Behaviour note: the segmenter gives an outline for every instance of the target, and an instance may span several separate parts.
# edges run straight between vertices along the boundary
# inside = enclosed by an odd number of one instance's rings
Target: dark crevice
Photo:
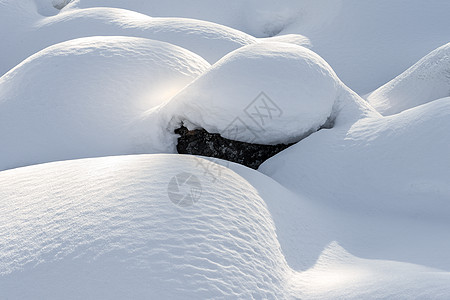
[[[267,145],[250,143],[232,140],[223,137],[217,133],[210,133],[203,129],[198,129],[190,130],[182,124],[179,128],[175,129],[174,132],[179,135],[177,146],[177,152],[180,154],[185,154],[198,155],[217,158],[241,164],[251,168],[256,169],[266,160],[296,143],[305,138],[315,131],[310,132],[294,143],[286,144]],[[318,130],[333,127],[333,122],[331,118]]]

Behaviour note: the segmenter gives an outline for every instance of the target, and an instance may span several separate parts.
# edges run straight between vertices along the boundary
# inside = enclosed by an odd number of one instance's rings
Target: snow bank
[[[420,219],[429,219],[446,220],[450,210],[450,168],[450,157],[448,153],[450,137],[448,129],[450,125],[450,98],[443,98],[389,117],[371,117],[363,118],[356,122],[337,124],[333,129],[320,131],[273,157],[261,165],[260,170],[274,178],[281,183],[299,192],[311,194],[332,206],[352,211],[369,210],[404,216],[414,216]]]
[[[297,17],[301,8],[305,5],[305,1],[291,0],[284,0],[275,2],[270,0],[243,0],[220,1],[198,0],[189,2],[181,0],[173,0],[161,2],[152,0],[148,1],[134,0],[125,1],[115,0],[75,0],[70,4],[68,8],[111,7],[122,8],[139,12],[156,17],[184,17],[205,20],[235,28],[255,36],[262,37],[272,36],[277,34]]]
[[[178,18],[154,18],[138,13],[121,9],[105,8],[93,8],[63,12],[53,17],[45,18],[36,24],[37,34],[42,36],[42,40],[48,45],[69,39],[95,35],[118,35],[143,37],[168,42],[197,53],[212,64],[228,53],[242,46],[255,43],[256,39],[240,31],[224,26],[204,21]]]
[[[393,219],[380,220],[380,226],[368,231],[367,216],[346,214],[318,205],[316,200],[295,195],[264,175],[236,164],[228,164],[233,170],[197,157],[161,154],[98,158],[52,163],[0,172],[0,249],[0,298],[104,298],[113,299],[154,297],[175,299],[222,298],[271,298],[334,299],[342,297],[354,299],[421,295],[424,299],[449,296],[448,252],[437,246],[436,239],[421,244],[436,248],[436,253],[445,252],[446,271],[411,263],[362,258],[349,253],[340,243],[362,255],[380,258],[396,248],[395,243],[387,243],[388,236],[400,229],[417,243],[437,235],[418,235],[416,229],[429,230],[429,224],[422,226],[412,219],[405,220],[395,219],[397,226],[392,226]],[[405,260],[413,262],[415,249],[408,250],[403,243],[399,255]],[[194,205],[176,205],[183,195],[194,201]],[[288,260],[295,268],[289,267],[281,250],[288,253]],[[368,246],[385,238],[379,248]]]
[[[263,201],[252,187],[239,175],[222,167],[219,181],[205,174],[198,164],[209,162],[191,157],[160,155],[113,157],[53,163],[0,172],[0,215],[0,298],[35,298],[58,299],[102,298],[115,299],[132,298],[189,299],[229,297],[238,298],[286,298],[289,291],[284,287],[288,268],[280,251],[272,219]],[[193,193],[197,186],[179,181],[180,190],[171,190],[170,182],[181,176],[185,172],[199,179],[195,206],[181,207],[171,202],[169,193]]]
[[[105,35],[112,36],[128,36],[141,37],[163,41],[185,48],[198,54],[210,62],[214,63],[228,53],[242,46],[255,43],[256,39],[237,30],[209,22],[177,18],[154,18],[138,13],[121,9],[99,8],[65,11],[53,16],[44,17],[38,13],[38,8],[30,1],[8,1],[1,3],[0,24],[3,28],[11,28],[7,31],[0,32],[0,36],[4,42],[0,44],[0,75],[4,74],[29,56],[47,47],[57,43],[81,37]]]
[[[234,28],[258,37],[263,37],[295,33],[303,35],[310,39],[314,50],[331,65],[343,82],[360,94],[368,93],[390,80],[434,49],[448,42],[450,37],[447,29],[450,25],[448,14],[450,10],[450,2],[446,0],[427,2],[421,0],[403,1],[382,0],[376,1],[336,0],[334,1],[320,0],[244,0],[220,1],[198,0],[188,2],[183,0],[157,1],[151,0],[147,1],[135,0],[124,1],[118,0],[76,0],[68,6],[72,9],[103,6],[122,8],[140,12],[152,16],[186,17],[214,22]]]
[[[174,97],[162,110],[167,116],[176,118],[172,121],[173,126],[179,126],[179,122],[185,122],[190,127],[200,126],[210,132],[217,132],[230,139],[256,143],[271,144],[293,142],[314,131],[326,123],[332,112],[333,106],[343,86],[327,63],[314,53],[306,48],[285,43],[260,43],[241,48],[224,57],[207,72]]]
[[[398,113],[402,111],[434,100],[450,96],[450,43],[433,51],[403,73],[370,94],[367,98],[368,102],[380,112],[384,115],[390,115]]]
[[[168,148],[149,138],[155,135],[156,118],[144,119],[144,112],[166,101],[208,68],[209,64],[196,54],[170,44],[141,38],[121,37],[93,37],[74,40],[52,46],[34,55],[0,78],[0,139],[2,143],[0,150],[0,170],[35,163],[76,158],[118,154],[163,151]]]

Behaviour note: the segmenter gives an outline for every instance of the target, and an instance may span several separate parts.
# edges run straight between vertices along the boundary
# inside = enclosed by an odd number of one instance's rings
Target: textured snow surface
[[[428,267],[384,260],[362,259],[351,255],[335,241],[322,245],[329,237],[327,232],[310,241],[306,237],[329,226],[330,218],[308,222],[312,217],[324,217],[327,210],[302,197],[296,196],[262,174],[237,165],[231,166],[236,172],[210,161],[190,156],[170,155],[140,155],[89,159],[52,163],[0,172],[0,212],[2,216],[0,223],[0,292],[1,298],[105,298],[112,299],[157,297],[185,299],[228,297],[277,299],[295,297],[311,299],[344,297],[348,298],[417,296],[430,297],[448,295],[450,276],[448,272]],[[187,173],[198,178],[197,202],[194,206],[180,207],[171,202],[168,193],[172,178]],[[296,260],[306,262],[313,257],[318,260],[314,265],[289,267],[282,251],[295,254]],[[193,192],[192,186],[180,184],[180,193]],[[362,241],[355,239],[348,245],[352,247]],[[277,229],[280,233],[280,242],[277,237]],[[338,211],[333,218],[340,216]]]
[[[33,4],[31,0],[20,1],[10,0],[2,0],[0,4],[0,26],[9,30],[0,32],[0,36],[3,41],[0,45],[0,76],[26,58],[40,50],[57,43],[81,37],[106,35],[111,36],[126,36],[141,37],[168,42],[192,51],[201,56],[212,64],[229,52],[245,45],[254,43],[258,40],[240,31],[216,24],[199,20],[176,18],[152,18],[146,15],[127,10],[110,8],[96,8],[65,11],[55,15],[43,16],[38,13],[38,9]],[[293,42],[298,43],[305,43],[298,36]]]
[[[371,105],[384,115],[391,115],[402,111],[431,101],[450,96],[450,44],[447,44],[433,51],[396,78],[379,88],[368,96],[367,99]]]
[[[260,299],[450,299],[450,168],[449,1],[395,0],[366,1],[348,0],[235,0],[227,1],[191,0],[146,1],[141,0],[0,0],[0,299],[216,299],[225,298]],[[263,163],[258,171],[224,161],[175,154],[178,135],[172,132],[183,123],[190,128],[201,127],[231,139],[268,144],[301,141]]]
[[[306,36],[311,42],[313,50],[325,59],[348,86],[357,92],[363,94],[370,92],[398,75],[434,49],[450,41],[450,19],[448,15],[450,8],[450,2],[446,0],[436,0],[425,2],[421,0],[383,0],[371,1],[349,0],[237,0],[221,1],[199,0],[190,1],[180,0],[157,1],[153,0],[142,1],[138,0],[75,0],[70,6],[82,8],[101,6],[118,7],[140,12],[151,16],[178,17],[185,17],[205,20],[229,26],[258,37],[289,34],[295,33]]]
[[[146,111],[166,101],[210,66],[207,62],[195,54],[184,49],[167,43],[140,38],[124,37],[90,37],[57,44],[37,53],[0,78],[0,139],[2,143],[0,150],[0,170],[20,166],[43,162],[95,156],[161,151],[161,144],[151,139],[149,135],[156,136],[156,118],[145,117]]]

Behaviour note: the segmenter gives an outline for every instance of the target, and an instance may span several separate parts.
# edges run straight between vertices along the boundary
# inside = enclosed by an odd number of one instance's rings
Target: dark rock
[[[227,139],[220,136],[220,134],[210,133],[203,129],[188,130],[186,127],[182,126],[175,130],[175,133],[181,135],[178,139],[177,150],[179,154],[190,154],[218,158],[234,162],[256,169],[266,160],[271,157],[294,144],[282,144],[272,145],[254,144]]]

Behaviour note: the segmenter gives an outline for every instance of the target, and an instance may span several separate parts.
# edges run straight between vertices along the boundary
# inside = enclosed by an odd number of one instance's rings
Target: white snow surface
[[[371,105],[384,115],[392,115],[431,101],[450,96],[450,43],[433,51],[397,77],[368,95],[367,100]]]
[[[252,36],[228,27],[200,20],[177,18],[152,18],[146,15],[128,10],[111,8],[96,8],[65,11],[55,15],[41,15],[32,0],[17,1],[11,0],[2,0],[0,4],[0,26],[10,30],[0,32],[0,36],[3,41],[0,45],[0,76],[29,56],[51,45],[72,39],[90,36],[125,36],[142,37],[171,43],[187,49],[201,56],[211,63],[215,62],[231,51],[243,46],[258,42]],[[296,37],[293,43],[304,43],[305,39]]]
[[[109,7],[117,7],[140,12],[155,17],[185,17],[211,21],[234,28],[258,37],[289,34],[295,33],[305,36],[311,41],[312,49],[326,60],[333,68],[344,83],[361,95],[374,90],[405,70],[431,51],[446,43],[450,40],[448,11],[450,11],[450,2],[446,0],[425,1],[421,0],[383,0],[371,1],[349,0],[281,0],[277,1],[267,0],[233,0],[225,1],[195,0],[191,1],[179,0],[158,1],[154,0],[143,1],[139,0],[75,0],[66,8]]]
[[[413,297],[438,298],[449,294],[450,272],[412,263],[357,257],[349,253],[336,241],[327,242],[334,230],[318,234],[336,219],[345,216],[338,212],[333,214],[333,219],[326,218],[328,210],[305,198],[293,194],[269,178],[255,171],[234,164],[227,168],[213,162],[191,156],[167,155],[158,154],[99,158],[52,163],[1,172],[0,233],[0,297],[5,298],[37,298],[56,299],[103,298],[114,299],[133,298],[172,298],[189,299],[226,297],[279,299],[284,298],[321,299],[380,297],[408,298]],[[184,173],[197,177],[201,190],[194,206],[182,207],[173,204],[168,195],[171,180]],[[297,261],[318,261],[312,265],[297,266],[292,258],[285,259],[283,251],[296,254]],[[348,246],[365,253],[364,238],[349,240]],[[357,232],[362,229],[355,226],[358,214],[339,224]],[[180,183],[179,193],[193,193],[192,186]],[[368,234],[365,239],[382,234],[386,226]],[[424,238],[407,232],[407,236],[418,241]],[[406,226],[412,224],[411,219],[395,224]],[[215,171],[206,173],[208,165]],[[294,267],[288,266],[289,259]]]
[[[199,56],[182,48],[167,43],[140,38],[124,37],[89,37],[57,44],[35,54],[0,78],[0,139],[2,143],[0,150],[0,170],[37,163],[86,157],[121,154],[162,152],[161,145],[148,137],[158,135],[152,132],[163,126],[156,127],[156,118],[145,118],[145,112],[169,99],[208,68],[209,64]]]
[[[286,43],[268,42],[243,47],[227,55],[210,69],[173,98],[162,110],[167,114],[176,117],[175,124],[186,120],[189,127],[201,127],[211,132],[221,133],[224,137],[236,140],[265,144],[287,143],[295,141],[321,127],[331,117],[334,105],[339,93],[344,87],[327,63],[313,52],[303,47]]]
[[[194,1],[95,0],[0,0],[0,231],[0,299],[204,299],[237,298],[252,299],[450,299],[450,201],[450,139],[449,30],[449,1],[270,0]],[[257,171],[226,161],[174,154],[178,135],[172,131],[183,123],[190,128],[201,127],[232,139],[269,144],[299,142],[266,161]]]

